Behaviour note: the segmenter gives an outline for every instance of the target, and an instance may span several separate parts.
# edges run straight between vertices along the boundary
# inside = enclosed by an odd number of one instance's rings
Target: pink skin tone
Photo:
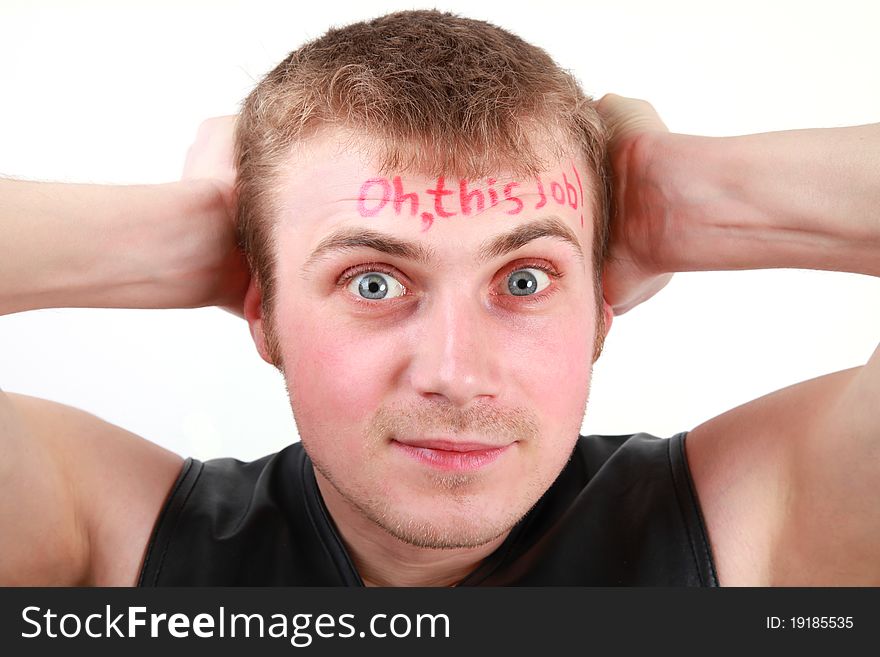
[[[531,211],[540,202],[533,185],[522,186],[523,211],[511,216],[505,203],[467,216],[435,218],[428,231],[420,217],[395,211],[391,202],[373,216],[360,216],[358,196],[364,182],[379,175],[374,164],[340,147],[332,132],[301,147],[285,176],[281,216],[276,234],[278,259],[274,324],[290,398],[303,444],[314,463],[320,491],[364,581],[369,585],[448,585],[459,581],[502,542],[512,527],[550,485],[566,463],[577,437],[587,401],[597,324],[590,253],[592,233],[590,212],[582,227],[582,210],[558,204]],[[430,265],[362,247],[328,254],[304,273],[300,270],[321,240],[341,227],[371,229],[433,249]],[[509,254],[480,263],[476,255],[482,243],[517,226],[552,215],[576,235],[586,259],[580,260],[572,246],[557,238],[542,237]],[[260,354],[269,361],[257,285],[250,286],[244,309]],[[507,288],[509,275],[528,267],[540,289],[535,295],[515,296]],[[357,291],[367,272],[378,272],[389,290],[382,300],[366,299]],[[472,443],[463,454],[405,445],[425,438]],[[437,180],[405,173],[400,179],[407,190],[432,189]],[[547,177],[572,177],[570,160],[547,172]],[[543,265],[564,275],[558,279],[534,270]],[[367,203],[381,201],[381,188],[374,185]],[[339,278],[357,266],[361,270],[345,284]],[[498,175],[496,188],[514,179]],[[611,311],[605,306],[606,327],[611,325]]]

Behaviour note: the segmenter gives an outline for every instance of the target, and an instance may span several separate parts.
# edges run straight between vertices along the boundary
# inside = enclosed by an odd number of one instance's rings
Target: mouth
[[[428,440],[416,439],[392,440],[393,447],[403,454],[426,466],[439,470],[463,472],[479,470],[488,466],[502,456],[515,443],[510,443],[502,445],[494,445],[475,442],[467,442],[444,439],[432,439]]]

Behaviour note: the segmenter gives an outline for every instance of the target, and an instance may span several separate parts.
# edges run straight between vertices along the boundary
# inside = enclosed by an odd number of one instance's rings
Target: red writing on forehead
[[[390,201],[390,192],[391,188],[389,182],[383,178],[371,178],[364,182],[361,187],[358,198],[358,210],[362,217],[369,217],[377,215],[385,206]],[[377,200],[374,195],[378,192],[382,192]]]
[[[576,167],[572,161],[571,168],[577,181],[578,187],[580,193],[581,209],[583,209],[584,201],[584,196],[583,189],[580,178],[579,174]],[[582,228],[584,224],[583,212],[580,216],[580,222]]]
[[[537,210],[551,203],[583,211],[584,195],[580,175],[575,165],[571,161],[570,172],[561,172],[561,178],[540,177],[527,181],[508,181],[500,190],[496,179],[490,178],[478,183],[465,179],[459,179],[456,184],[451,184],[441,175],[433,186],[425,190],[405,189],[400,175],[390,179],[379,177],[367,179],[361,186],[358,198],[358,211],[362,217],[376,216],[390,204],[396,215],[407,215],[420,218],[423,232],[431,228],[436,218],[446,218],[477,215],[488,208],[502,206],[507,214],[515,215],[527,209],[526,203],[518,193],[533,191],[538,199],[529,209]]]

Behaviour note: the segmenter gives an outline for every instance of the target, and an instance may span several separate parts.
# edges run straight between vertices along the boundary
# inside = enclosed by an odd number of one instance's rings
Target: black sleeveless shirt
[[[642,433],[626,436],[580,436],[569,462],[549,489],[506,538],[459,586],[718,586],[711,549],[684,451],[685,432],[666,440]],[[364,586],[322,500],[311,462],[300,443],[295,443],[276,453],[248,463],[227,457],[207,461],[187,459],[155,525],[139,578],[138,586]]]

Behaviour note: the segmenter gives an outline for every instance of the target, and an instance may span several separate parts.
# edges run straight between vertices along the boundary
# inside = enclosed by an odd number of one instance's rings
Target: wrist
[[[651,253],[648,261],[653,264],[655,274],[697,270],[705,268],[707,253],[706,235],[714,231],[713,221],[725,214],[719,210],[724,203],[724,183],[719,179],[712,139],[666,132],[642,134],[634,147],[633,160],[641,170],[635,173],[637,180],[643,180],[640,201],[653,237],[649,240]]]
[[[767,156],[741,137],[709,137],[670,133],[653,134],[644,146],[646,189],[653,190],[649,202],[652,209],[658,272],[673,272],[743,269],[785,265],[768,254],[767,244],[786,232],[780,208],[770,209],[768,195],[758,190],[775,184],[772,174],[762,169]]]
[[[703,155],[691,137],[662,131],[640,132],[614,154],[613,168],[620,179],[615,183],[617,219],[615,229],[614,241],[624,245],[632,254],[632,260],[647,277],[685,270],[689,249],[685,243],[693,240],[704,215],[695,210],[704,184],[695,180],[694,176],[704,174],[699,166],[694,166],[694,160]]]
[[[130,307],[161,308],[181,308],[211,305],[215,302],[218,273],[225,263],[224,259],[234,247],[234,220],[230,213],[230,191],[223,186],[205,178],[138,188],[137,192],[144,195],[145,211],[137,215],[123,230],[120,242],[127,245],[129,253],[121,280],[128,280],[125,306]],[[125,232],[136,237],[134,243],[127,243]]]

